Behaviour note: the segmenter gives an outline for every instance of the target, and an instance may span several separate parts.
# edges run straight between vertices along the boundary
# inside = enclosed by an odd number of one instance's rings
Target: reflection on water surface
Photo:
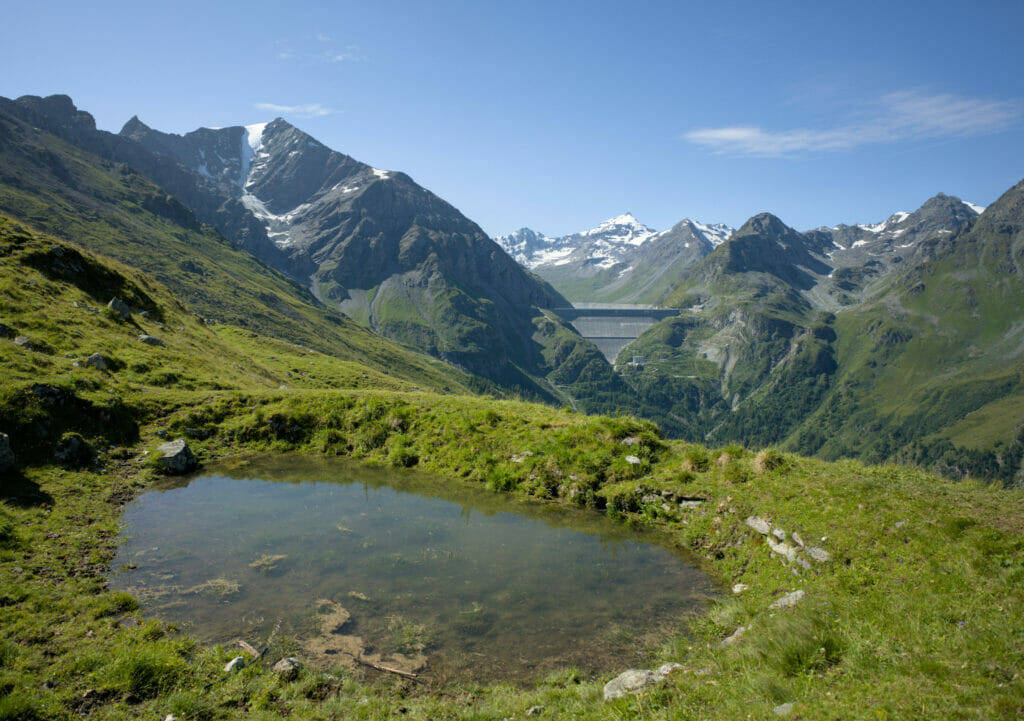
[[[112,585],[138,594],[146,612],[173,621],[204,641],[230,643],[240,638],[260,647],[278,626],[280,637],[296,637],[307,660],[325,665],[352,665],[354,657],[438,679],[525,680],[555,668],[575,667],[586,672],[606,671],[639,664],[638,653],[681,627],[715,589],[711,581],[679,555],[656,544],[657,538],[630,530],[593,512],[523,503],[421,474],[363,467],[352,463],[295,456],[273,456],[208,470],[185,485],[144,493],[125,510],[125,542],[120,549]]]

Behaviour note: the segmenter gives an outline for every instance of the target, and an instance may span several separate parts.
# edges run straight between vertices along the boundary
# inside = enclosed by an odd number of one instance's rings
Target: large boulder
[[[115,297],[108,303],[107,308],[116,316],[123,320],[129,320],[131,317],[131,308],[119,298]]]
[[[166,472],[174,474],[183,474],[197,467],[197,460],[184,439],[178,439],[158,446],[157,451],[162,454],[157,461]]]
[[[108,359],[100,353],[92,353],[86,360],[84,364],[88,367],[93,367],[99,370],[105,370],[109,363]]]
[[[295,657],[287,657],[281,659],[274,665],[272,670],[283,680],[290,681],[298,677],[300,671],[302,666],[301,662]]]
[[[146,334],[142,334],[138,336],[138,340],[143,343],[153,346],[163,346],[164,342],[160,338]]]
[[[16,459],[10,444],[10,440],[7,434],[0,432],[0,472],[5,472],[12,468]]]
[[[660,683],[673,673],[682,670],[683,666],[677,663],[667,663],[655,670],[633,669],[625,671],[604,685],[603,697],[605,701],[613,700],[630,694],[634,694]]]

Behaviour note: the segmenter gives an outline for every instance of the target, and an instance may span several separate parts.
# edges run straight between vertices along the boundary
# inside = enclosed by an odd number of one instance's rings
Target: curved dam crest
[[[610,363],[614,365],[618,355],[624,347],[635,340],[648,328],[661,320],[678,315],[680,310],[673,308],[660,308],[652,305],[630,304],[608,304],[580,302],[571,306],[551,309],[561,318],[571,323],[582,336],[596,345]]]

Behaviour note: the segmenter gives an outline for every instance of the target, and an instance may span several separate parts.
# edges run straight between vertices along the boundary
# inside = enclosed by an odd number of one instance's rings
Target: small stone
[[[288,681],[294,680],[297,677],[302,666],[301,662],[296,657],[287,657],[280,660],[274,665],[272,670],[282,679]]]
[[[791,536],[794,542],[802,548],[806,545],[805,544],[801,537],[797,532],[792,532]]]
[[[704,502],[696,500],[686,500],[680,502],[679,505],[680,510],[694,510],[700,508]]]
[[[177,439],[170,442],[162,444],[156,448],[162,455],[159,460],[162,467],[167,471],[174,474],[186,473],[196,467],[197,461],[188,445],[184,439]]]
[[[529,457],[534,455],[532,451],[527,450],[513,455],[510,460],[515,463],[522,463]]]
[[[13,342],[20,347],[26,350],[33,350],[33,345],[31,341],[28,337],[23,335],[20,335],[15,337]]]
[[[723,647],[727,647],[736,643],[741,639],[747,629],[745,626],[739,626],[732,634],[724,639],[719,646]]]
[[[86,359],[85,364],[88,367],[92,367],[101,370],[105,370],[107,367],[109,362],[107,358],[98,352],[91,355]]]
[[[770,532],[771,528],[769,523],[760,517],[752,516],[745,519],[745,524],[752,529],[761,534],[767,536]]]
[[[176,715],[172,714],[168,714],[164,717],[164,721],[178,721],[178,717]]]
[[[118,298],[114,297],[107,305],[107,308],[123,320],[129,320],[131,317],[131,310],[129,306]]]
[[[799,557],[796,559],[796,563],[802,568],[806,570],[811,570],[811,565],[805,558]]]
[[[772,535],[776,537],[779,541],[786,541],[786,532],[776,526],[772,531]]]
[[[683,665],[676,662],[670,662],[665,664],[664,664],[657,669],[657,673],[666,677],[673,673],[686,669]]]
[[[233,673],[242,670],[246,665],[244,658],[241,656],[236,656],[224,666],[224,671],[228,673]]]
[[[10,469],[14,465],[16,458],[10,444],[10,439],[7,434],[0,432],[0,472],[5,472]]]
[[[896,529],[900,529],[907,525],[907,521],[906,520],[902,520],[895,523],[894,526]]]
[[[535,705],[526,710],[526,717],[537,716],[544,712],[544,707],[539,705]]]
[[[769,608],[772,609],[781,609],[791,607],[795,605],[803,599],[806,595],[805,591],[801,589],[790,593],[780,598],[771,604]]]
[[[792,702],[788,702],[773,708],[773,714],[780,716],[787,716],[792,712],[794,705]]]
[[[769,546],[773,552],[783,556],[790,562],[796,561],[796,549],[786,543],[775,543],[770,537],[766,539]]]
[[[748,590],[749,590],[750,586],[744,583],[738,583],[732,586],[732,594],[738,595]]]
[[[621,444],[625,446],[632,446],[639,445],[640,441],[639,437],[631,436],[633,437],[628,437],[622,440]]]
[[[139,341],[148,345],[155,346],[163,346],[164,342],[160,338],[146,334],[141,334],[137,337]]]
[[[826,550],[816,546],[808,546],[805,551],[816,561],[821,563],[828,562],[831,558],[831,554]]]
[[[631,465],[636,465],[641,463],[641,459],[634,455],[628,455],[624,458],[626,462]]]
[[[617,699],[636,692],[661,682],[665,676],[651,670],[631,669],[623,672],[605,684],[603,692],[603,697],[605,701]]]

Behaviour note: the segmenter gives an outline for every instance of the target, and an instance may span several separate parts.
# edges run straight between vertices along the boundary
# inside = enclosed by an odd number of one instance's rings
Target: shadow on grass
[[[0,474],[0,497],[5,503],[22,508],[34,507],[46,504],[53,505],[53,496],[41,490],[40,486],[26,477],[20,469],[11,469]]]

